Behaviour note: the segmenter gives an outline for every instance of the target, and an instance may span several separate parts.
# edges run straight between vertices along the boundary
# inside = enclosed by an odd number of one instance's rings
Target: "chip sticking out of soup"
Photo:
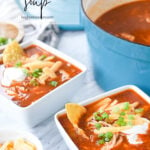
[[[85,108],[82,106],[81,106],[77,104],[69,103],[65,105],[65,107],[67,112],[67,116],[70,121],[73,125],[77,125],[80,119],[86,112],[86,108]]]
[[[83,114],[78,123],[78,127],[82,130],[88,138],[76,131],[74,126],[66,114],[59,115],[58,118],[63,127],[76,145],[81,150],[88,150],[86,149],[95,150],[120,150],[135,149],[148,150],[150,146],[149,142],[150,140],[150,118],[148,114],[150,113],[150,104],[141,97],[137,93],[130,89],[113,95],[102,99],[82,107],[85,107],[86,113]]]
[[[15,41],[11,41],[13,42],[7,46],[3,53],[3,62],[5,66],[11,65],[13,63],[17,63],[18,60],[19,62],[21,58],[22,60],[24,56],[25,55],[22,48],[21,47],[18,42],[14,40]]]
[[[21,47],[16,41],[12,41],[14,42],[10,43],[3,53],[3,62],[0,66],[1,73],[2,71],[1,77],[1,93],[4,94],[3,90],[4,92],[5,90],[5,95],[15,103],[20,106],[25,107],[31,104],[43,96],[61,85],[75,76],[81,72],[82,71],[75,66],[68,62],[49,52],[39,47],[40,46],[33,45],[25,49],[21,48]]]
[[[69,120],[72,124],[76,130],[77,133],[83,137],[88,139],[88,138],[84,131],[80,128],[78,124],[79,124],[80,119],[86,112],[86,108],[80,105],[73,103],[67,103],[65,106],[67,114],[67,116]]]

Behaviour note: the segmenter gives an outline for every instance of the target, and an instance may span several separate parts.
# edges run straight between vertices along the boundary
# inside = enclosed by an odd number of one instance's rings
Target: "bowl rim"
[[[90,104],[99,100],[100,99],[104,98],[108,96],[110,96],[114,94],[116,94],[120,92],[122,92],[128,89],[131,89],[140,95],[145,101],[149,102],[150,105],[150,97],[144,92],[139,88],[137,86],[133,85],[124,85],[126,86],[122,86],[118,88],[116,88],[114,89],[103,93],[98,95],[82,101],[83,102],[77,103],[84,106]],[[73,145],[76,150],[78,150],[78,147],[77,146],[73,141],[69,135],[65,130],[61,124],[58,118],[61,114],[62,115],[66,113],[66,111],[67,110],[63,109],[59,111],[54,115],[54,120],[56,125],[59,130],[60,134],[62,135],[63,139],[67,139],[66,138],[70,141],[67,141],[72,144],[70,145]],[[68,143],[67,146],[69,147]]]
[[[6,134],[7,136],[8,133],[13,134],[15,134],[16,137],[12,138],[9,139],[8,137],[8,141],[12,140],[15,139],[13,140],[20,138],[22,138],[30,142],[36,146],[37,150],[43,150],[43,146],[41,142],[38,137],[33,134],[33,133],[23,130],[9,129],[11,128],[7,129],[9,128],[0,128],[0,134]],[[30,139],[34,140],[34,141],[33,143]],[[8,142],[6,141],[0,140],[3,142]],[[18,134],[19,137],[17,137]]]
[[[0,24],[9,24],[17,28],[18,29],[18,33],[15,39],[15,40],[19,42],[23,39],[25,31],[24,33],[24,29],[22,25],[16,22],[10,21],[0,21]],[[0,46],[0,50],[6,49],[5,48],[7,45],[8,44]]]
[[[38,40],[33,40],[35,41],[28,41],[22,44],[21,45],[22,48],[26,48],[31,46],[33,45],[38,46],[43,49],[66,61],[70,63],[80,69],[81,71],[80,73],[76,75],[72,78],[64,83],[58,87],[56,88],[44,95],[40,98],[29,105],[25,107],[22,107],[14,103],[13,102],[13,101],[7,98],[3,95],[0,94],[3,97],[10,102],[7,102],[13,107],[20,110],[26,110],[31,108],[38,103],[43,100],[44,100],[44,98],[50,94],[54,93],[55,92],[67,84],[71,82],[82,75],[86,73],[87,69],[83,64],[67,55],[57,49],[46,44],[45,43]],[[68,58],[69,60],[69,61],[67,60]]]

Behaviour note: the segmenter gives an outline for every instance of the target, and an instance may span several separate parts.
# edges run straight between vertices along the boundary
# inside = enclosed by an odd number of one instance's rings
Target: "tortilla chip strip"
[[[45,67],[52,67],[54,63],[49,61],[44,61],[46,62],[38,60],[37,61],[31,62],[24,65],[23,66],[23,67],[28,68],[32,71],[34,71],[36,69],[41,68],[41,69]]]
[[[40,76],[38,81],[42,84],[45,84],[45,81],[49,78],[53,79],[57,77],[56,73],[54,72],[59,71],[57,70],[61,67],[62,63],[61,61],[59,61],[55,62],[52,66],[53,67],[47,67],[43,68],[43,72],[41,76]]]
[[[130,129],[132,126],[125,126],[119,127],[115,127],[111,126],[113,127],[101,127],[100,130],[95,129],[94,132],[95,134],[99,134],[104,133],[111,132],[115,133],[120,132],[124,130]]]

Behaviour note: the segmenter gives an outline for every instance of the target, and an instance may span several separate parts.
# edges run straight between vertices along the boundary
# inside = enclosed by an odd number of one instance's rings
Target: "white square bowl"
[[[81,72],[55,89],[51,91],[39,99],[28,106],[26,107],[21,107],[15,104],[10,100],[5,97],[5,96],[0,94],[0,110],[1,110],[9,117],[10,117],[22,125],[26,127],[32,127],[36,125],[47,118],[54,113],[64,105],[80,87],[83,83],[86,70],[85,66],[73,59],[59,51],[39,41],[35,41],[33,42],[28,42],[21,46],[24,48],[26,48],[32,45],[36,45],[40,47],[45,50],[46,50],[64,60],[72,64],[81,70]]]
[[[35,145],[36,149],[39,150],[43,150],[43,148],[42,144],[38,138],[32,134],[28,132],[24,131],[20,131],[12,129],[0,129],[0,142],[1,144],[4,143],[11,141],[14,141],[18,139],[23,139],[28,141],[29,142],[30,142]]]
[[[107,97],[111,96],[118,93],[122,92],[128,89],[131,89],[137,93],[145,100],[150,103],[150,97],[147,95],[141,90],[137,87],[133,85],[125,85],[127,86],[123,86],[119,88],[106,92],[97,96],[84,101],[80,103],[79,104],[84,106],[92,103],[99,100],[104,98]],[[54,117],[56,125],[59,131],[66,143],[70,150],[79,150],[77,146],[72,140],[63,127],[60,122],[58,118],[60,117],[58,116],[62,116],[61,115],[66,113],[65,109],[63,110],[62,110],[55,114],[55,117]]]

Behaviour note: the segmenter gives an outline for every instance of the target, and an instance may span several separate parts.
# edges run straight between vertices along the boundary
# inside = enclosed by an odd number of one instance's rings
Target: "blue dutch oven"
[[[150,94],[150,47],[134,43],[121,39],[110,34],[106,32],[102,29],[94,24],[87,14],[86,9],[87,6],[83,0],[82,5],[83,10],[82,11],[82,22],[87,35],[88,40],[91,50],[91,55],[93,63],[94,72],[95,78],[98,83],[104,90],[108,90],[124,85],[129,84],[133,84],[138,86],[146,92]],[[85,2],[90,1],[92,0],[88,0]]]

